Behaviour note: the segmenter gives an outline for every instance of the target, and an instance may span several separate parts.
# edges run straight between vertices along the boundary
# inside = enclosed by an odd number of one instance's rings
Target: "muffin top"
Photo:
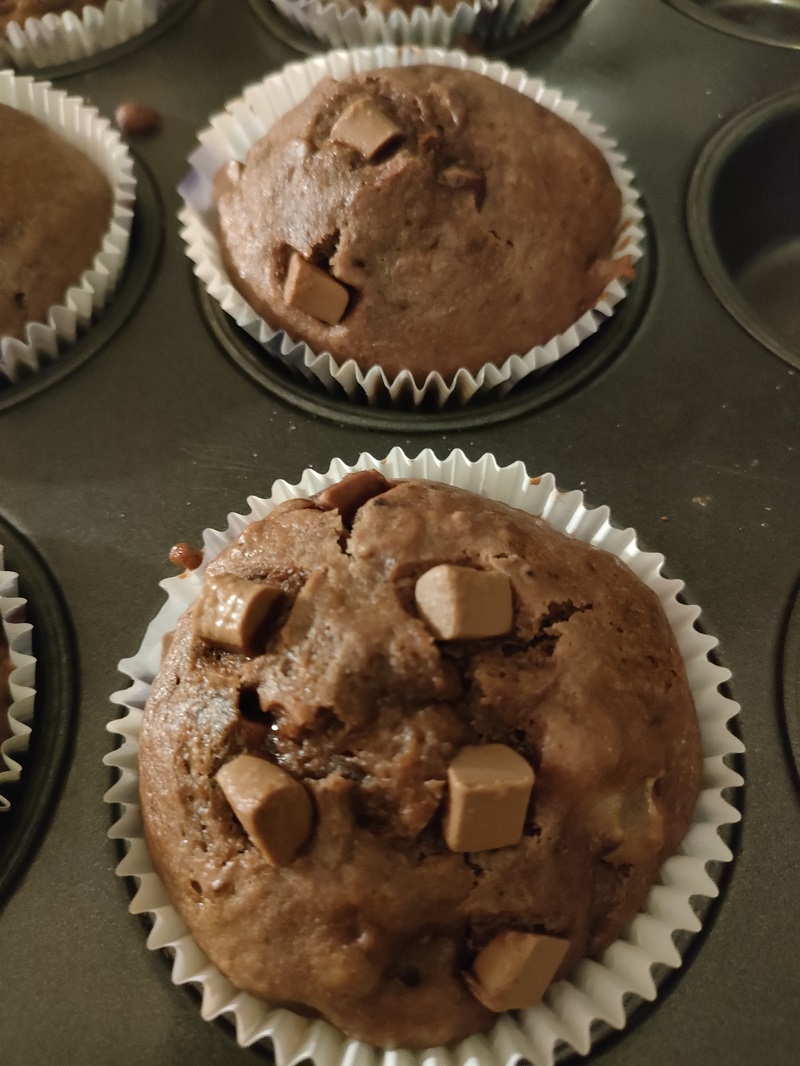
[[[50,306],[61,303],[69,286],[76,285],[99,251],[111,218],[112,190],[106,177],[86,155],[33,116],[0,103],[0,143],[3,147],[0,171],[0,335],[24,339],[26,323],[43,321]]]
[[[106,0],[0,0],[0,31],[4,31],[10,22],[16,22],[22,25],[29,18],[40,19],[48,13],[62,14],[69,11],[79,14],[87,6],[103,7]]]
[[[621,219],[621,194],[600,151],[573,127],[523,94],[475,73],[430,64],[358,74],[340,82],[325,79],[251,148],[244,164],[231,163],[219,173],[216,190],[222,250],[232,281],[260,316],[318,352],[329,351],[339,363],[352,358],[363,371],[377,364],[391,377],[408,368],[421,383],[432,369],[449,378],[462,365],[474,372],[487,363],[501,364],[564,331],[600,298],[612,278],[631,269],[628,261],[610,259]]]
[[[657,597],[614,556],[559,534],[536,517],[449,486],[419,481],[387,482],[375,473],[307,500],[291,500],[249,527],[207,567],[200,599],[181,618],[144,712],[139,753],[143,825],[151,857],[173,903],[206,953],[237,987],[264,999],[318,1012],[350,1034],[381,1046],[424,1047],[448,1043],[488,1027],[500,1006],[476,982],[480,959],[511,935],[559,947],[545,983],[615,940],[642,904],[661,864],[685,835],[697,797],[701,768],[698,724],[679,651]],[[501,839],[473,805],[474,759],[498,759],[510,769],[522,805],[514,840]],[[307,809],[286,819],[301,832],[287,852],[285,825],[270,844],[241,801],[249,786],[233,779],[244,755],[248,772],[274,779]],[[499,622],[496,596],[445,618],[449,593],[431,595],[432,575],[446,572],[461,589],[474,582],[506,589]],[[265,626],[243,626],[235,611],[268,596]]]

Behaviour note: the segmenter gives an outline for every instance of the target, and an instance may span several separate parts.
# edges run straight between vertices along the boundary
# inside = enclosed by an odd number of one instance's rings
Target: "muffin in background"
[[[432,372],[451,382],[461,368],[476,376],[487,363],[497,367],[569,330],[600,299],[615,279],[631,276],[631,259],[614,255],[621,225],[622,196],[603,153],[572,125],[518,91],[473,71],[421,65],[369,71],[338,82],[328,77],[251,148],[243,164],[231,163],[218,175],[216,194],[223,258],[231,278],[250,306],[272,327],[343,364],[352,359],[364,374],[376,366],[390,379],[407,370],[420,387]]]
[[[0,389],[57,358],[106,307],[113,296],[126,261],[132,224],[136,185],[132,156],[108,120],[80,98],[28,77],[0,70],[0,134],[4,147],[0,179],[0,218],[4,227],[0,268]]]
[[[76,61],[121,44],[154,25],[173,0],[24,0],[4,0],[0,8],[0,59],[4,51],[17,68],[42,68]]]
[[[539,21],[557,5],[560,0],[443,0],[439,3],[421,3],[416,0],[262,0],[263,4],[272,2],[285,17],[326,44],[333,47],[386,44],[455,47],[480,50],[496,46],[513,38]]]
[[[24,340],[27,324],[44,321],[51,306],[63,303],[68,288],[79,284],[83,272],[90,268],[111,222],[113,193],[107,178],[88,156],[38,119],[21,110],[0,104],[0,141],[3,145],[3,162],[0,171],[0,232],[3,236],[0,260],[0,335]]]

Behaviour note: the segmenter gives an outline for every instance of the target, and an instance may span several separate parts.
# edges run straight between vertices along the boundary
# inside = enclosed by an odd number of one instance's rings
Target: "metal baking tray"
[[[113,779],[101,758],[114,744],[104,726],[116,714],[107,697],[123,684],[115,664],[134,652],[164,596],[156,583],[171,572],[166,553],[175,541],[194,538],[280,478],[296,481],[304,468],[390,449],[491,452],[504,464],[522,458],[532,474],[552,470],[562,488],[582,487],[590,503],[610,505],[615,522],[635,527],[645,548],[665,553],[667,573],[686,580],[686,599],[703,607],[702,626],[720,638],[717,659],[733,672],[728,692],[743,705],[737,725],[745,745],[743,821],[729,839],[736,854],[679,971],[664,977],[656,1004],[637,1008],[623,1034],[600,1033],[589,1061],[607,1066],[794,1066],[800,1059],[800,925],[798,911],[800,629],[798,623],[800,457],[797,301],[782,284],[800,263],[800,96],[791,4],[685,0],[565,0],[549,22],[516,42],[508,60],[562,89],[607,126],[630,161],[648,213],[647,253],[629,297],[593,339],[501,401],[441,413],[373,410],[326,396],[269,364],[197,287],[178,232],[176,192],[198,129],[246,84],[302,56],[308,45],[272,12],[261,18],[250,1],[188,0],[175,18],[113,53],[46,74],[109,114],[126,99],[153,104],[164,116],[162,133],[134,143],[139,193],[130,261],[114,303],[98,324],[51,368],[0,392],[0,534],[36,622],[39,676],[34,738],[12,812],[0,821],[0,1064],[236,1065],[271,1060],[267,1048],[239,1049],[226,1022],[205,1023],[193,989],[172,986],[167,956],[146,950],[147,923],[128,914],[129,887],[113,873],[120,854],[106,835],[113,815],[101,798]]]

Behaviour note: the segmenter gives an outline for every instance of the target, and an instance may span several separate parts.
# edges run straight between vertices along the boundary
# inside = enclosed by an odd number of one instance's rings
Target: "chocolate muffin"
[[[500,364],[562,333],[599,299],[613,278],[630,273],[630,261],[611,258],[621,219],[621,193],[601,152],[571,125],[526,96],[483,75],[442,66],[422,65],[360,73],[340,82],[326,78],[251,148],[243,165],[233,161],[219,173],[215,191],[223,256],[233,284],[266,323],[343,362],[353,359],[363,371],[379,365],[390,378],[408,368],[420,382],[433,370],[450,379],[461,366],[475,373],[487,363]]]
[[[112,191],[108,179],[86,155],[33,116],[0,103],[0,143],[3,147],[0,171],[0,335],[24,340],[26,324],[44,320],[50,307],[63,301],[67,288],[77,283],[100,249],[111,219]]]
[[[317,1012],[350,1034],[380,1046],[419,1048],[445,1044],[489,1027],[496,1012],[534,1005],[549,982],[616,939],[641,906],[661,865],[687,832],[699,789],[701,760],[698,724],[680,654],[657,596],[614,556],[560,534],[536,517],[456,488],[425,481],[388,481],[373,471],[354,475],[311,499],[290,500],[250,526],[206,568],[200,597],[181,619],[145,707],[139,750],[141,811],[151,859],[172,901],[201,947],[236,987],[272,1002]]]
[[[16,22],[22,25],[27,18],[42,19],[46,14],[53,13],[61,15],[68,11],[80,14],[84,7],[91,5],[102,8],[105,0],[0,0],[0,30],[5,31],[9,23]]]

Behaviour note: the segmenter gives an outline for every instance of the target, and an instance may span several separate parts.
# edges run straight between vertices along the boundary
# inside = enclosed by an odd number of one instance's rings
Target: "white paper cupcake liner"
[[[24,615],[26,600],[18,595],[18,574],[4,570],[4,552],[0,544],[0,625],[3,629],[8,643],[13,668],[9,678],[11,701],[9,716],[11,735],[0,747],[0,813],[10,809],[11,804],[4,794],[5,786],[18,780],[23,769],[15,757],[27,750],[31,731],[30,725],[34,710],[36,660],[32,655],[32,625],[25,621],[10,621],[9,617],[18,618]]]
[[[478,394],[491,393],[500,397],[527,375],[563,357],[599,328],[626,293],[625,283],[614,279],[595,306],[565,332],[523,354],[512,355],[500,365],[487,364],[474,374],[462,368],[450,379],[432,371],[420,385],[407,370],[390,379],[379,366],[363,372],[352,359],[340,365],[329,353],[315,353],[305,342],[297,342],[284,331],[274,330],[258,316],[231,282],[225,267],[217,234],[217,215],[212,196],[212,179],[220,167],[232,158],[243,162],[249,149],[280,117],[303,100],[324,76],[340,79],[370,69],[430,63],[478,72],[523,93],[571,123],[603,153],[623,197],[619,232],[612,258],[641,258],[644,233],[639,224],[643,218],[632,176],[615,144],[579,105],[543,83],[501,63],[432,48],[382,46],[377,48],[333,52],[291,65],[250,87],[211,120],[210,127],[199,135],[200,146],[190,157],[191,170],[179,189],[185,204],[179,215],[188,256],[205,288],[240,327],[295,372],[322,383],[326,389],[377,404],[419,404],[429,398],[440,407],[450,400],[461,405]]]
[[[79,14],[68,11],[62,14],[48,13],[40,19],[29,18],[22,24],[12,21],[6,29],[5,38],[0,41],[0,59],[4,50],[8,59],[16,66],[22,68],[42,68],[75,61],[120,44],[136,36],[154,24],[169,0],[109,0],[105,3],[99,0],[98,5],[85,7]]]
[[[0,375],[14,382],[23,369],[36,372],[44,360],[54,360],[103,309],[113,293],[124,266],[128,249],[135,196],[135,181],[131,154],[108,119],[100,116],[96,108],[85,104],[82,99],[52,88],[49,82],[38,82],[27,76],[17,76],[9,71],[0,71],[0,103],[25,111],[42,121],[89,157],[108,178],[113,194],[110,224],[92,264],[66,293],[62,303],[50,306],[45,321],[27,324],[25,341],[0,335]]]
[[[333,0],[270,0],[282,15],[306,32],[332,47],[375,47],[382,44],[457,47],[462,39],[467,38],[478,44],[490,42],[494,44],[511,39],[517,32],[546,15],[559,0],[461,0],[450,13],[436,5],[415,7],[410,14],[398,9],[385,14],[366,0],[364,11],[356,7],[343,8]]]
[[[458,449],[441,461],[429,449],[410,459],[397,447],[382,461],[363,453],[353,466],[335,459],[325,474],[307,469],[296,486],[277,480],[268,499],[248,497],[248,514],[229,514],[226,531],[204,530],[204,560],[201,569],[160,582],[168,599],[150,624],[137,655],[118,664],[133,684],[111,697],[126,713],[107,727],[122,744],[103,761],[119,770],[119,778],[104,798],[123,811],[108,836],[126,841],[127,853],[117,868],[118,875],[135,877],[139,887],[129,908],[133,914],[149,913],[153,924],[146,944],[153,950],[165,949],[173,956],[172,980],[177,984],[191,983],[202,992],[202,1017],[208,1020],[224,1016],[234,1023],[238,1042],[244,1047],[262,1040],[271,1046],[278,1066],[296,1066],[309,1060],[316,1066],[510,1066],[523,1059],[534,1066],[551,1066],[561,1042],[585,1055],[591,1048],[593,1023],[601,1022],[620,1030],[627,1024],[625,997],[632,993],[646,1000],[655,1000],[657,990],[652,971],[655,966],[680,967],[681,958],[673,939],[678,931],[698,932],[701,924],[692,906],[692,897],[716,897],[719,889],[706,870],[707,863],[732,861],[732,853],[719,835],[720,827],[740,820],[740,812],[722,797],[722,790],[740,786],[744,780],[724,760],[745,750],[727,726],[740,707],[718,691],[731,675],[708,658],[718,641],[694,628],[700,609],[678,601],[683,582],[662,577],[663,556],[639,549],[634,530],[612,527],[608,507],[587,508],[581,491],[559,492],[551,473],[531,479],[521,461],[501,468],[490,454],[472,463]],[[621,938],[596,959],[585,959],[568,979],[553,984],[539,1007],[500,1016],[490,1032],[453,1046],[425,1051],[383,1051],[349,1038],[323,1020],[312,1021],[237,991],[200,950],[169,901],[150,861],[142,832],[138,791],[138,743],[143,709],[161,658],[161,639],[198,595],[205,566],[252,521],[262,518],[284,499],[316,493],[355,469],[378,468],[386,477],[424,478],[456,485],[541,516],[554,528],[615,554],[659,596],[676,637],[685,664],[700,724],[704,757],[702,788],[689,830],[677,853],[665,862],[643,908]]]

